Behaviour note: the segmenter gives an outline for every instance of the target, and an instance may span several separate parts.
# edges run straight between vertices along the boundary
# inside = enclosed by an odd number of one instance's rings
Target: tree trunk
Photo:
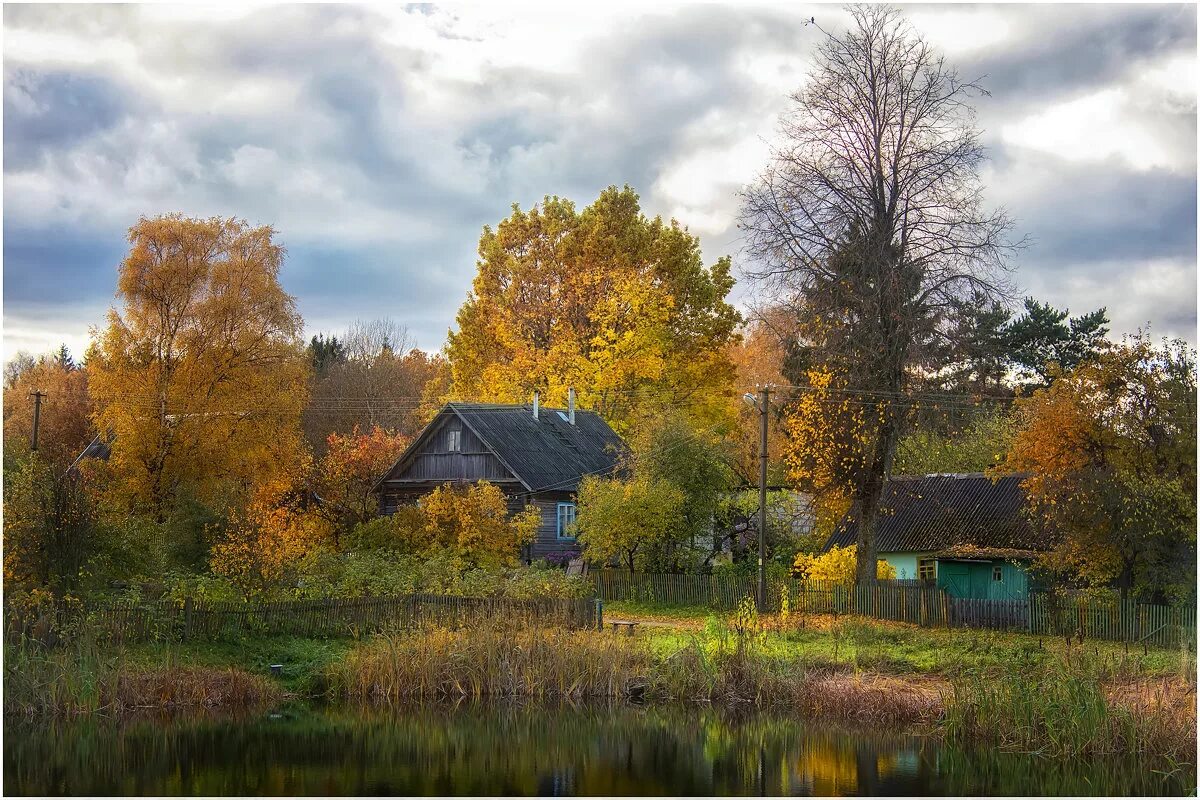
[[[894,409],[888,409],[881,424],[870,467],[859,491],[860,512],[857,538],[856,583],[873,584],[877,579],[877,530],[882,489],[889,477],[898,437],[898,428]]]

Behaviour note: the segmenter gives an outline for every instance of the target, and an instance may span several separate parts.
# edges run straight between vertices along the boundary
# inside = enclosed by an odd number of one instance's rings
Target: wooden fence
[[[931,584],[914,581],[886,581],[860,586],[831,582],[788,579],[767,580],[768,609],[778,611],[786,589],[790,610],[799,612],[859,615],[923,625],[1021,630],[1040,635],[1058,635],[1153,644],[1167,647],[1196,646],[1196,607],[1173,607],[1143,604],[1132,600],[1101,600],[1036,593],[1024,600],[997,600],[954,598]],[[593,572],[597,596],[604,601],[628,601],[671,606],[699,606],[720,610],[733,610],[743,598],[756,596],[757,578],[743,575],[650,574],[611,570]]]
[[[1029,599],[1027,631],[1038,634],[1104,639],[1173,647],[1196,647],[1196,606],[1176,607],[1138,603],[1134,600],[1073,598],[1064,598],[1049,594],[1033,594]]]
[[[576,598],[523,600],[414,594],[402,596],[304,600],[260,603],[197,601],[120,604],[89,608],[75,614],[72,624],[99,638],[123,643],[156,639],[181,640],[219,640],[253,636],[285,634],[317,637],[355,635],[393,628],[409,628],[433,624],[455,627],[475,618],[525,619],[531,623],[579,628],[597,625],[597,606],[592,598]],[[9,637],[23,633],[43,639],[41,630],[61,630],[63,618],[48,626],[48,615],[63,613],[43,607],[20,615],[6,613],[5,632]]]

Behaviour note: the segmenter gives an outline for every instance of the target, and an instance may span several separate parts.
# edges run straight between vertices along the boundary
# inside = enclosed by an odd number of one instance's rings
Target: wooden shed
[[[1026,497],[1021,485],[1025,475],[988,476],[981,473],[891,477],[883,488],[876,534],[877,557],[890,563],[901,579],[933,580],[955,598],[1025,600],[1030,590],[1028,564],[1050,545],[1042,532],[1035,528],[1025,513]],[[839,523],[823,547],[854,545],[857,539],[858,522],[854,508]]]
[[[592,412],[532,405],[503,405],[452,402],[445,405],[376,485],[382,514],[391,514],[401,505],[413,503],[440,485],[473,483],[484,479],[498,486],[507,495],[510,514],[534,504],[541,511],[541,524],[535,542],[521,555],[527,560],[579,553],[568,527],[575,517],[575,493],[584,475],[612,476],[619,468],[626,445],[601,417]]]

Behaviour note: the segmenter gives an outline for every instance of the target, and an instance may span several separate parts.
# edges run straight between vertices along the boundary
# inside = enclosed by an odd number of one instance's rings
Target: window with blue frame
[[[574,523],[576,515],[576,505],[573,503],[558,503],[557,508],[557,539],[564,540],[574,541],[575,537],[571,531],[570,526]]]

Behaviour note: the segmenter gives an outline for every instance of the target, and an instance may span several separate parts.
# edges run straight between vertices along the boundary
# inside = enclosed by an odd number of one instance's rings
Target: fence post
[[[193,599],[189,597],[184,600],[183,609],[184,622],[183,631],[183,640],[186,641],[190,638],[192,626],[193,610]]]
[[[595,600],[596,631],[603,632],[603,600],[598,597]]]

